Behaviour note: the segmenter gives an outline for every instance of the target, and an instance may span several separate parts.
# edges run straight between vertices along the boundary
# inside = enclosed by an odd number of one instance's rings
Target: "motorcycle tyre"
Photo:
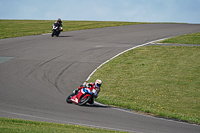
[[[53,37],[54,36],[54,32],[53,30],[51,36]]]
[[[66,102],[68,103],[72,103],[71,98],[71,97],[75,95],[73,93],[67,97]]]
[[[83,106],[84,105],[89,101],[91,97],[89,96],[88,95],[82,103],[82,98],[86,95],[82,95],[78,104],[79,106]]]
[[[58,32],[57,30],[56,37],[58,37],[60,33],[59,30]]]

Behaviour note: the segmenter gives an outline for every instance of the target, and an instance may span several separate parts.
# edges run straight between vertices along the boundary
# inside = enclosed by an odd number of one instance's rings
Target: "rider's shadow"
[[[110,108],[110,106],[103,105],[93,104],[87,104],[83,106],[85,107],[89,107],[102,108]]]
[[[74,36],[70,36],[60,35],[57,37],[72,37]]]

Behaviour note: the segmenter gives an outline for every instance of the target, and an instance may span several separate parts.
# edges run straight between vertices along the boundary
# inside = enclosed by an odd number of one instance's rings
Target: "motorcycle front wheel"
[[[80,101],[79,101],[78,105],[81,106],[85,105],[90,99],[92,97],[88,96],[85,98],[84,98],[86,94],[85,94],[80,97]]]
[[[56,37],[58,37],[60,33],[60,31],[56,31]]]
[[[72,103],[71,98],[71,97],[75,95],[73,93],[67,97],[66,102],[68,103]]]
[[[53,30],[51,36],[53,37],[54,36],[54,32]]]

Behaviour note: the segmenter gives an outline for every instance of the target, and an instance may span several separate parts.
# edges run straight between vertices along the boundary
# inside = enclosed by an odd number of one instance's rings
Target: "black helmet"
[[[61,22],[61,19],[59,18],[56,20],[59,22]]]

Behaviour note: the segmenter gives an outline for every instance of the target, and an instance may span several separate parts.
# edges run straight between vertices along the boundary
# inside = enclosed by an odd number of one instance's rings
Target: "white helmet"
[[[99,88],[101,87],[102,81],[98,79],[95,81],[95,86]]]

